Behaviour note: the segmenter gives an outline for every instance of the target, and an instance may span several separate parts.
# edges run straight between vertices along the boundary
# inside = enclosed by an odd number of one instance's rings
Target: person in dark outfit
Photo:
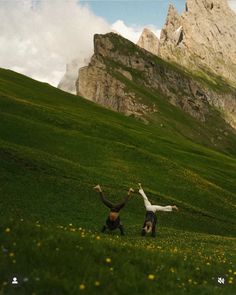
[[[110,209],[110,212],[105,224],[102,229],[103,234],[108,228],[111,232],[112,231],[118,228],[120,231],[121,235],[124,235],[124,231],[122,223],[121,223],[119,214],[121,209],[122,209],[131,197],[131,193],[135,191],[131,188],[129,190],[127,195],[124,200],[120,203],[118,204],[114,204],[108,200],[106,198],[103,193],[102,189],[101,189],[100,185],[98,185],[94,187],[94,188],[99,194],[103,203]]]
[[[152,237],[155,237],[156,235],[156,230],[157,218],[155,213],[158,211],[161,211],[170,212],[174,210],[178,211],[177,205],[167,206],[152,205],[148,199],[142,188],[141,183],[139,183],[139,192],[142,196],[144,200],[144,206],[145,204],[146,212],[145,219],[141,234],[143,236],[147,234],[145,233],[149,233],[151,232]]]

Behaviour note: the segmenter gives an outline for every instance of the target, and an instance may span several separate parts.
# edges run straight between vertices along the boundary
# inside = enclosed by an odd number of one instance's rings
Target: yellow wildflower
[[[80,284],[79,288],[80,290],[84,290],[85,289],[85,285],[84,284]]]
[[[8,233],[12,230],[10,228],[6,228],[5,231],[7,233]]]
[[[99,281],[95,281],[94,285],[96,286],[100,286],[100,282]]]
[[[149,274],[148,277],[149,280],[154,280],[155,276],[153,274]]]
[[[106,258],[106,262],[109,263],[111,263],[111,258]]]

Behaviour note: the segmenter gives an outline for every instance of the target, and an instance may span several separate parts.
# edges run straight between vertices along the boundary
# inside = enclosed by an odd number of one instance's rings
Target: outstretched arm
[[[101,185],[98,185],[93,188],[98,192],[99,192],[99,194],[103,203],[109,208],[111,209],[114,208],[114,204],[110,202],[110,201],[106,199],[104,195],[100,186]]]
[[[130,199],[131,195],[134,191],[131,187],[128,192],[126,197],[124,198],[123,202],[122,202],[119,204],[115,205],[115,209],[118,211],[120,211],[125,205],[128,201]]]

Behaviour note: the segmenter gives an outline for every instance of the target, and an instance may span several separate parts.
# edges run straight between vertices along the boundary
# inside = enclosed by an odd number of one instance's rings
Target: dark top
[[[154,224],[158,223],[157,222],[157,218],[154,212],[150,211],[146,211],[145,222],[150,221]]]
[[[108,218],[110,217],[107,218],[106,223],[106,224],[109,229],[109,230],[113,230],[117,229],[120,225],[120,217],[118,216],[116,220],[112,221]]]

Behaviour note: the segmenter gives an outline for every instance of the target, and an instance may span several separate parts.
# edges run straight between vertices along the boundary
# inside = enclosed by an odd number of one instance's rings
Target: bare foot
[[[102,192],[101,186],[99,184],[95,186],[94,189],[99,192]]]
[[[172,208],[174,210],[179,211],[178,207],[175,205],[173,205]]]
[[[140,189],[142,189],[141,183],[138,183],[139,190]]]

